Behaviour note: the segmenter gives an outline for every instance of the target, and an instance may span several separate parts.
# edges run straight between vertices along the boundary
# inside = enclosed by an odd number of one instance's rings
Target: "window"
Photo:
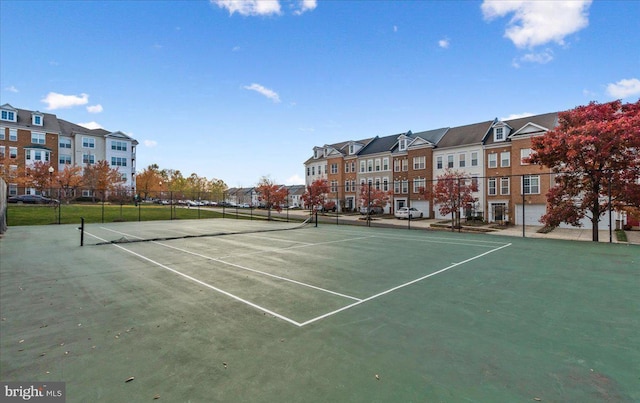
[[[376,190],[380,190],[381,188],[381,182],[380,178],[375,178],[375,188]]]
[[[91,154],[83,154],[83,164],[94,164],[95,162],[95,155]]]
[[[413,160],[413,168],[414,170],[425,169],[426,165],[426,158],[425,156],[421,156],[419,157],[414,157]]]
[[[307,167],[307,176],[310,176],[311,172],[311,168],[309,167]]]
[[[45,144],[46,140],[45,137],[45,133],[33,132],[31,134],[31,142],[34,144]]]
[[[331,166],[331,173],[333,174],[337,174],[338,172],[338,164],[336,163],[332,163]]]
[[[372,172],[373,170],[373,160],[367,160],[367,170],[368,172]]]
[[[509,167],[510,165],[510,152],[501,152],[500,157],[500,166],[503,167]]]
[[[112,150],[121,151],[127,151],[127,143],[122,141],[112,141],[111,144],[111,148]]]
[[[497,168],[497,154],[495,153],[493,153],[488,155],[488,168]]]
[[[362,160],[360,162],[360,172],[362,173],[366,172],[366,161]]]
[[[394,192],[395,194],[399,194],[400,192],[400,181],[396,181],[398,180],[394,181]]]
[[[9,147],[9,158],[16,159],[17,157],[17,147]]]
[[[436,159],[436,165],[437,169],[442,169],[443,167],[443,158],[442,156],[438,156]]]
[[[33,124],[38,126],[42,126],[42,116],[38,115],[33,115]]]
[[[345,173],[349,173],[350,172],[349,167],[349,163],[347,163],[349,162],[345,163],[345,169],[344,167]]]
[[[532,154],[532,149],[530,148],[525,148],[520,150],[521,161],[521,165],[526,165],[530,164],[525,160],[528,159]]]
[[[402,162],[402,171],[406,172],[407,170],[408,172],[408,159],[403,159]]]
[[[407,147],[407,139],[400,139],[399,142],[399,151],[405,151]]]
[[[38,150],[34,152],[34,160],[38,161],[42,161],[42,152]],[[29,151],[28,149],[27,151]]]
[[[15,122],[16,120],[15,112],[12,111],[2,110],[1,115],[1,119],[7,121]]]
[[[83,137],[82,140],[82,144],[83,148],[95,148],[95,139],[93,138],[87,137]]]
[[[474,166],[478,166],[478,152],[472,152],[471,155],[471,166],[476,167]]]
[[[420,193],[421,190],[425,188],[425,179],[419,178],[417,178],[413,180],[413,192],[416,193]]]
[[[381,161],[380,159],[376,159],[375,162],[375,171],[380,171],[381,169]]]
[[[450,168],[454,168],[454,156],[452,155],[447,155],[447,167]]]
[[[459,167],[462,168],[466,166],[466,154],[462,153],[460,154],[459,155]]]
[[[471,178],[471,182],[472,186],[476,189],[478,189],[479,179],[478,181],[478,176],[472,176]]]
[[[382,163],[382,168],[384,171],[388,171],[389,169],[389,158],[383,158]]]
[[[18,139],[17,133],[17,129],[13,128],[10,128],[9,131],[9,141],[17,141]]]
[[[348,181],[346,181],[344,182],[345,192],[350,192],[351,190],[350,186],[350,182]]]
[[[312,166],[311,169],[311,174],[314,175],[315,175],[315,166]]]
[[[112,157],[111,160],[111,165],[114,166],[119,166],[126,167],[127,165],[127,159],[123,157]]]
[[[5,129],[4,127],[0,127],[0,140],[5,140]]]
[[[497,193],[497,191],[496,186],[497,182],[496,178],[489,178],[488,181],[488,195],[496,195]]]
[[[408,193],[408,188],[409,184],[408,180],[402,180],[401,183],[401,193],[405,194]]]
[[[351,172],[355,172],[354,173],[356,172],[355,166],[355,162],[353,160],[350,164],[350,168]]]
[[[495,129],[494,127],[495,133],[495,141],[500,141],[504,140],[504,128],[502,127],[496,127]]]
[[[389,181],[387,177],[386,177],[382,179],[383,186],[382,190],[386,192],[389,191]]]
[[[399,159],[394,159],[394,172],[399,172],[401,168],[401,163]]]
[[[337,193],[338,184],[337,181],[333,180],[330,184],[330,192],[333,193]]]
[[[65,138],[61,137],[59,140],[59,148],[64,148],[69,149],[73,148],[71,146],[72,142],[70,138]]]
[[[71,163],[71,156],[69,155],[60,155],[59,158],[59,164],[64,165],[70,165]]]
[[[523,178],[523,186],[524,194],[540,194],[540,188],[539,183],[540,179],[539,175],[525,175]]]
[[[353,155],[355,152],[355,148],[353,144],[350,144],[349,147],[349,155]]]
[[[500,179],[500,194],[503,195],[509,195],[510,180],[508,177],[504,177]]]
[[[0,158],[4,158],[5,154],[5,146],[0,146]]]

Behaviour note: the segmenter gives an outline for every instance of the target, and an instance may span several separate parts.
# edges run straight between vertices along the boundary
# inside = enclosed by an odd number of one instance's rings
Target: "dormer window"
[[[407,139],[405,138],[403,138],[399,140],[399,151],[405,151],[407,148]]]
[[[494,128],[494,137],[495,141],[503,141],[504,139],[504,128],[502,127],[498,127]]]
[[[36,126],[43,126],[43,116],[41,113],[37,112],[33,113],[32,114],[32,124]]]
[[[355,153],[355,149],[354,144],[350,144],[349,147],[349,155],[353,155]]]
[[[0,114],[0,116],[1,120],[5,121],[14,122],[15,124],[17,116],[15,111],[5,110],[3,109]]]

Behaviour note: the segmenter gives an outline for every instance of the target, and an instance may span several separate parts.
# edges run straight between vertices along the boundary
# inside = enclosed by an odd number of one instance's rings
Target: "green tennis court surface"
[[[320,225],[288,230],[299,224],[243,222],[221,219],[148,223],[91,224],[85,227],[85,247],[80,247],[78,226],[12,227],[0,242],[0,365],[1,381],[66,381],[68,401],[153,401],[231,401],[437,401],[640,401],[640,247],[634,246],[517,238],[441,232]],[[179,236],[192,238],[98,245],[94,243]]]

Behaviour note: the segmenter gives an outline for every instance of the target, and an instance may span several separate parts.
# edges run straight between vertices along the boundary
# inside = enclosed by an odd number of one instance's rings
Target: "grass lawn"
[[[131,205],[93,204],[62,204],[60,208],[52,206],[30,205],[17,205],[9,204],[7,210],[7,222],[9,226],[60,224],[67,224],[80,223],[83,216],[86,223],[94,223],[124,221],[145,221],[179,219],[218,218],[222,217],[222,212],[205,209],[178,207],[172,209],[168,206],[142,204],[138,206]]]

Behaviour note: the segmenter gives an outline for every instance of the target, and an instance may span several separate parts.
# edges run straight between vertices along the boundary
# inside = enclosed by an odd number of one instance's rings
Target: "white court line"
[[[483,253],[460,262],[456,263],[437,271],[424,276],[389,289],[374,295],[361,300],[352,304],[322,315],[304,322],[299,325],[302,327],[341,312],[377,298],[421,281],[428,278],[444,272],[458,266],[469,262],[494,252],[513,245],[510,243],[504,245]]]
[[[285,316],[241,298],[235,295],[223,290],[206,283],[193,277],[155,261],[142,255],[132,251],[117,244],[111,244],[114,246],[131,254],[169,271],[220,293],[238,301],[246,304],[254,308],[262,311],[268,313],[273,316],[295,325],[301,327],[300,323]],[[104,242],[108,242],[108,241],[85,231],[85,233]]]
[[[222,260],[221,258],[217,258],[205,255],[156,241],[149,241],[152,243],[168,248],[177,250],[184,253],[196,256],[212,261],[220,263],[251,272],[274,278],[283,281],[292,283],[327,293],[356,301],[360,301],[361,299],[356,297],[340,293],[302,282],[288,278],[265,272]],[[103,228],[105,229],[122,235],[140,239],[140,237],[122,232],[108,229],[109,228]],[[292,247],[302,247],[300,245],[296,245]],[[285,248],[279,248],[276,250],[287,249]],[[309,245],[301,245],[303,246],[311,246]]]
[[[513,244],[509,243],[498,247],[449,266],[432,273],[391,288],[366,298],[362,299],[353,298],[356,302],[333,311],[324,314],[301,323],[238,297],[228,292],[224,291],[178,271],[125,248],[117,244],[112,245],[141,258],[202,285],[212,289],[257,309],[261,310],[286,321],[299,327],[303,327],[309,324],[313,323],[377,298],[398,290],[449,270],[510,246]],[[107,241],[89,233],[86,233],[102,241],[107,242]],[[230,264],[229,262],[220,261],[221,263]],[[154,242],[164,246],[171,247],[169,246]]]

